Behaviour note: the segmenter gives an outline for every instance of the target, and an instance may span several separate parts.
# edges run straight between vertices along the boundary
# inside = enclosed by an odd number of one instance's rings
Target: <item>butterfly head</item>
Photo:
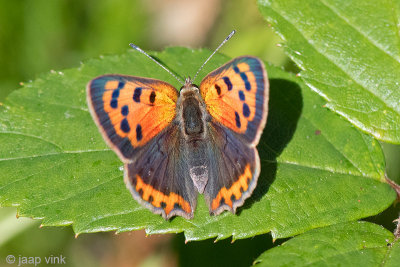
[[[191,92],[195,91],[195,92],[199,93],[199,89],[197,85],[193,84],[193,80],[192,80],[189,75],[185,80],[185,82],[181,88],[180,90],[180,94],[183,95],[187,94],[187,92]]]

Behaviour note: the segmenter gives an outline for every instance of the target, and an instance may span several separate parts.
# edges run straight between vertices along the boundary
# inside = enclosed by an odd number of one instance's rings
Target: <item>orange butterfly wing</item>
[[[87,89],[87,96],[90,110],[95,121],[99,127],[102,134],[109,146],[113,148],[124,162],[130,162],[138,147],[142,147],[169,125],[175,116],[176,102],[178,97],[178,93],[176,89],[168,83],[158,80],[131,76],[117,75],[104,75],[96,78],[89,82]]]
[[[258,143],[262,130],[266,123],[269,87],[267,75],[263,62],[256,57],[242,56],[234,59],[207,75],[200,84],[200,91],[209,112],[215,120],[235,132],[241,135],[248,144],[254,146]]]
[[[207,110],[212,117],[208,130],[212,140],[215,140],[212,150],[214,155],[213,163],[215,167],[211,168],[212,173],[204,193],[211,213],[217,215],[225,210],[229,210],[234,213],[252,193],[256,186],[260,170],[260,161],[256,147],[264,127],[268,111],[269,85],[265,67],[261,60],[254,57],[245,56],[234,59],[207,75],[200,84],[200,92],[205,102]]]

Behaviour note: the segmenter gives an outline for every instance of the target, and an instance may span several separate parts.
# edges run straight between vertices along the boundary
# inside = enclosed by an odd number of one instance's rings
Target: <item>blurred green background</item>
[[[41,73],[75,67],[89,58],[107,54],[124,53],[129,49],[128,45],[131,41],[145,50],[161,50],[167,46],[188,46],[194,48],[206,47],[214,50],[233,28],[237,30],[236,34],[220,51],[232,57],[248,54],[257,56],[275,65],[284,67],[287,71],[298,72],[297,68],[284,54],[282,49],[276,45],[282,41],[271,30],[258,12],[255,1],[241,0],[101,0],[0,0],[0,103],[14,90],[18,89],[23,81],[34,80]],[[240,240],[231,244],[231,240],[226,240],[215,243],[211,240],[190,243],[185,245],[183,235],[167,235],[146,237],[143,231],[120,234],[108,233],[88,234],[75,238],[71,227],[39,228],[40,222],[25,218],[15,219],[16,208],[1,208],[0,213],[0,266],[11,266],[5,262],[6,255],[25,256],[47,257],[63,255],[66,259],[66,266],[217,266],[225,265],[238,266],[249,266],[261,252],[284,241],[282,239],[273,243],[269,234],[246,240]],[[388,166],[387,172],[389,177],[398,182],[400,181],[400,151],[399,146],[383,144]],[[382,214],[367,219],[380,224],[391,230],[395,228],[391,221],[399,214],[399,207],[392,207]],[[185,76],[193,74],[173,70]]]

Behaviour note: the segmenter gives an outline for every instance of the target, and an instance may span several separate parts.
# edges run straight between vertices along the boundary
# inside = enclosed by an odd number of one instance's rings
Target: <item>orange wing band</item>
[[[237,181],[228,189],[225,187],[222,188],[217,195],[213,200],[211,206],[212,210],[216,210],[218,208],[223,204],[227,204],[228,206],[232,208],[233,206],[233,202],[231,201],[238,200],[242,197],[244,191],[245,192],[246,192],[252,179],[253,175],[251,171],[250,164],[247,164],[244,171],[242,175],[240,175]]]
[[[155,207],[164,209],[167,216],[174,209],[180,208],[187,213],[190,214],[192,211],[189,203],[180,196],[172,192],[167,195],[157,190],[153,187],[143,182],[143,181],[139,175],[136,175],[136,185],[135,189],[141,196],[144,201],[148,202]]]

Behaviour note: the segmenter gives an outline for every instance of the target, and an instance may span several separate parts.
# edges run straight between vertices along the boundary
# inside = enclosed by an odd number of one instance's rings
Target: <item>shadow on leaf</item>
[[[280,155],[292,138],[295,132],[301,113],[303,105],[300,86],[292,81],[281,79],[270,79],[270,89],[269,112],[267,119],[267,123],[257,148],[259,153],[261,164],[261,171],[257,186],[251,197],[242,208],[238,210],[238,215],[244,209],[250,208],[253,203],[258,201],[267,193],[270,186],[273,182],[276,176],[277,166],[277,162],[276,158]]]

